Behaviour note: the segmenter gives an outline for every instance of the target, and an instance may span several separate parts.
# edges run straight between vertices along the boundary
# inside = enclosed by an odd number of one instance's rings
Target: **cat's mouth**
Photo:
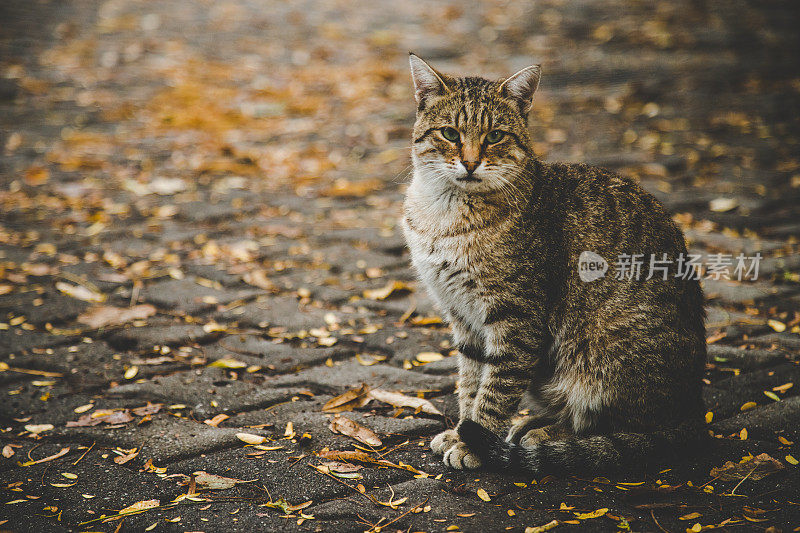
[[[466,177],[456,178],[456,181],[463,182],[479,182],[483,181],[479,178],[472,176],[464,176]]]

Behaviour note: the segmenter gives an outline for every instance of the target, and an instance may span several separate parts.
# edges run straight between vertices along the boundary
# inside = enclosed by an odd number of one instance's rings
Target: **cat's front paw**
[[[431,450],[438,455],[443,455],[459,441],[458,433],[451,428],[440,433],[433,438],[430,445]]]
[[[480,468],[482,463],[479,457],[475,454],[471,452],[463,442],[459,441],[448,449],[444,456],[443,460],[444,464],[454,469],[459,469],[470,470]]]

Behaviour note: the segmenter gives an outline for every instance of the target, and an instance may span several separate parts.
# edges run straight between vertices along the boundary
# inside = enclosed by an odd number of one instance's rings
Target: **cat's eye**
[[[447,140],[452,142],[456,142],[460,139],[460,135],[458,131],[454,128],[450,127],[445,127],[440,130],[443,137]]]
[[[505,132],[500,130],[491,130],[486,136],[486,141],[490,144],[494,144],[502,140],[505,136]]]

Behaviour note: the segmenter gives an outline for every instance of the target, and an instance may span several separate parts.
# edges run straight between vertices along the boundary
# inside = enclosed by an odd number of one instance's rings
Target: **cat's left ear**
[[[442,75],[420,58],[413,53],[409,53],[409,58],[411,70],[415,91],[415,96],[419,109],[424,109],[426,100],[430,97],[443,95],[448,89]]]
[[[533,101],[533,96],[538,86],[541,74],[541,65],[534,65],[525,68],[514,74],[505,80],[498,89],[502,95],[517,101],[523,114],[527,114],[531,109]]]

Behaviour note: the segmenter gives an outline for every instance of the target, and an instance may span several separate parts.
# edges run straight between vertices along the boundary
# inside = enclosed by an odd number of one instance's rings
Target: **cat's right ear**
[[[415,90],[415,97],[419,110],[423,109],[427,100],[434,96],[442,96],[448,89],[448,88],[441,74],[440,74],[423,60],[414,54],[409,52],[409,57],[411,72]]]

